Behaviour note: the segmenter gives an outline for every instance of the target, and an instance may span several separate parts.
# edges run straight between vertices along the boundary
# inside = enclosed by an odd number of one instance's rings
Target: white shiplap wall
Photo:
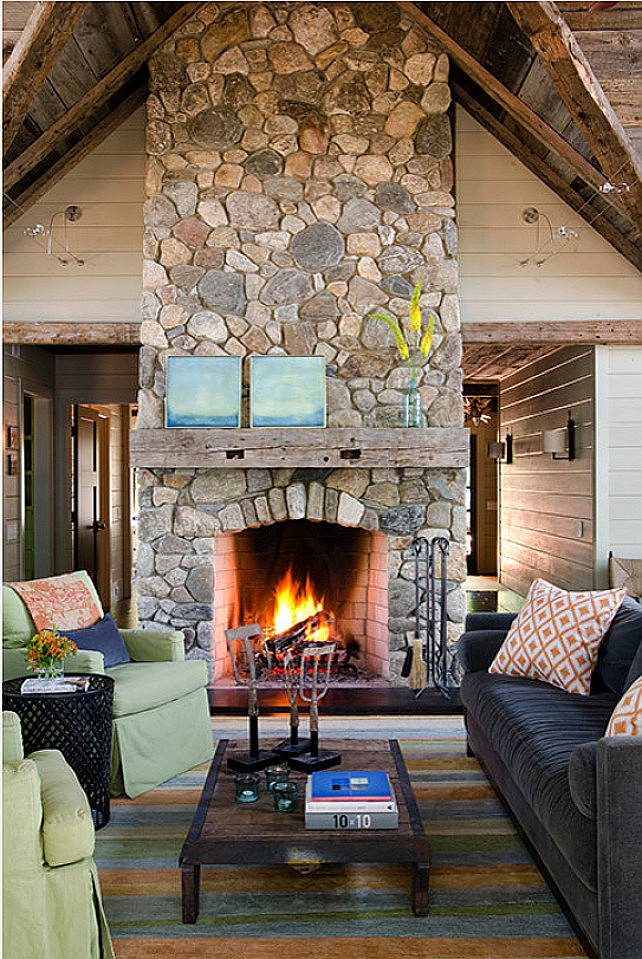
[[[596,478],[598,510],[601,520],[597,528],[597,566],[602,584],[606,584],[608,550],[620,557],[642,559],[642,347],[605,347],[596,347],[596,417],[598,441],[596,445]]]
[[[460,291],[462,320],[469,322],[500,321],[544,321],[642,319],[642,278],[636,268],[605,242],[599,234],[543,184],[459,106],[456,111],[456,140],[457,214],[460,244]],[[534,205],[549,217],[554,228],[563,225],[580,233],[579,239],[563,245],[563,250],[540,266],[520,266],[520,262],[535,250],[536,227],[523,222],[522,210]]]
[[[4,319],[13,321],[134,322],[140,321],[140,298],[142,283],[142,249],[144,186],[144,112],[142,107],[126,121],[10,227],[4,234]],[[82,206],[83,214],[79,222],[67,224],[71,250],[86,262],[82,267],[71,263],[65,267],[46,253],[46,238],[24,236],[24,229],[40,223],[47,227],[53,214],[66,208],[70,203]],[[55,217],[54,235],[64,249],[63,217]],[[61,246],[55,244],[54,249],[62,253]]]

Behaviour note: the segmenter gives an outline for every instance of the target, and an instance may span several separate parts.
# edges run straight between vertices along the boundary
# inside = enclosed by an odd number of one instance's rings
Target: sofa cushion
[[[88,800],[74,772],[58,750],[40,750],[30,754],[29,758],[35,763],[40,777],[43,815],[43,849],[45,861],[51,866],[57,866],[78,861],[92,855],[94,848],[94,826]]]
[[[626,595],[601,643],[591,686],[592,691],[598,692],[609,690],[620,697],[627,687],[627,675],[636,654],[642,647],[642,606],[630,597]]]
[[[642,675],[628,689],[617,704],[610,718],[605,734],[608,737],[617,735],[636,736],[642,735]]]
[[[592,889],[596,889],[595,823],[581,813],[571,797],[568,779],[569,760],[576,745],[600,739],[617,699],[608,693],[581,698],[541,681],[478,672],[464,675],[461,686],[462,700],[511,774],[522,794],[581,880]]]
[[[104,660],[104,669],[130,662],[130,657],[122,637],[110,613],[106,613],[102,619],[90,626],[81,629],[65,631],[65,635],[76,644],[79,650],[93,650],[102,653]]]
[[[543,680],[571,693],[586,695],[590,693],[591,675],[597,659],[600,643],[626,594],[626,589],[574,592],[568,592],[542,579],[536,579],[531,585],[524,605],[490,667],[490,672]]]
[[[128,664],[116,666],[105,671],[115,680],[113,707],[113,718],[138,713],[181,698],[190,693],[205,686],[207,682],[207,667],[202,660],[187,660],[182,662],[157,662]]]
[[[624,683],[624,690],[628,689],[632,684],[642,673],[642,643],[641,643],[632,661]]]

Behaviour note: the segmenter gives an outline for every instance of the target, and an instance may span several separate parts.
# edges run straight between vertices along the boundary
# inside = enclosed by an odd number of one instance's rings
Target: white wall
[[[456,193],[460,246],[460,280],[461,314],[463,322],[642,319],[642,278],[636,268],[611,247],[598,233],[564,203],[462,108],[456,107]],[[549,217],[554,228],[564,225],[581,235],[540,267],[533,265],[522,267],[519,262],[534,252],[536,228],[522,221],[522,210],[534,205]]]
[[[599,522],[597,530],[597,548],[596,563],[601,583],[606,584],[608,550],[620,557],[642,559],[642,347],[596,347],[596,417],[599,440],[596,449],[596,485]]]
[[[144,110],[140,108],[4,233],[4,319],[9,321],[136,322],[140,321],[140,297],[142,285],[142,207],[144,200]],[[71,250],[86,261],[83,267],[73,264],[64,266],[46,253],[47,240],[23,235],[25,228],[41,223],[48,227],[52,214],[65,209],[70,203],[82,206],[83,214],[79,222],[67,224]],[[56,217],[54,235],[60,242],[53,247],[59,253],[64,247],[61,217]]]

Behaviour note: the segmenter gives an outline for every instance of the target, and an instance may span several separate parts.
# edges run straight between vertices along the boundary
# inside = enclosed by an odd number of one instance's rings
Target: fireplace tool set
[[[444,537],[436,537],[429,541],[426,537],[415,537],[412,542],[415,564],[415,624],[414,641],[407,649],[401,675],[408,678],[410,687],[416,690],[415,699],[431,686],[436,687],[445,698],[451,699],[452,690],[457,684],[448,666],[447,649],[447,558],[450,548],[449,541]],[[425,602],[426,606],[425,643],[421,636],[421,594],[422,590],[421,561],[424,556],[425,574]],[[440,559],[439,620],[437,625],[437,581],[436,560],[438,555]]]
[[[228,768],[236,771],[255,772],[285,757],[292,768],[309,773],[336,765],[341,762],[341,754],[319,748],[319,724],[318,703],[328,691],[332,661],[336,645],[331,642],[310,642],[297,652],[299,660],[298,669],[293,651],[286,652],[284,659],[285,680],[290,710],[290,735],[272,751],[259,749],[258,720],[259,716],[255,654],[251,639],[259,639],[270,664],[271,658],[260,624],[252,624],[225,630],[235,680],[238,685],[247,685],[248,695],[249,750],[245,753],[234,753],[228,759]],[[309,705],[310,738],[298,739],[299,715],[297,701],[299,697]],[[241,676],[242,666],[248,679],[244,682]]]

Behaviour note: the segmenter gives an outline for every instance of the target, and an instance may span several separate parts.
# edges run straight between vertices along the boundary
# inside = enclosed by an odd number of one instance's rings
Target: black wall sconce
[[[547,430],[542,432],[542,452],[547,453],[551,453],[554,460],[566,460],[571,461],[575,459],[575,424],[569,411],[568,419],[565,432],[558,430]]]
[[[513,439],[512,434],[508,431],[504,442],[491,442],[487,443],[487,456],[488,458],[503,462],[508,465],[513,464]]]

